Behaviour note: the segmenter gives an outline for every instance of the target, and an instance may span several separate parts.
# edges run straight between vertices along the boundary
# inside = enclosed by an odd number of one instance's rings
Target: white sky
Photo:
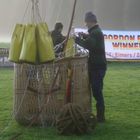
[[[140,32],[140,0],[78,0],[78,3],[76,9],[76,13],[74,21],[74,26],[77,27],[84,27],[84,20],[83,22],[85,12],[89,11],[93,11],[97,16],[98,20],[100,24],[103,29],[118,30],[139,30]],[[16,23],[21,23],[23,18],[24,13],[29,1],[32,1],[30,0],[0,0],[0,42],[3,41],[9,41],[14,27]],[[56,21],[61,21],[64,25],[64,32],[66,33],[68,28],[72,10],[73,0],[39,0],[40,2],[40,11],[42,18],[46,20],[49,25],[50,30],[52,30],[54,25]],[[31,18],[30,19],[31,8],[29,8],[25,17],[26,17],[24,21],[25,23],[29,22]],[[29,7],[31,7],[31,4],[29,4]]]

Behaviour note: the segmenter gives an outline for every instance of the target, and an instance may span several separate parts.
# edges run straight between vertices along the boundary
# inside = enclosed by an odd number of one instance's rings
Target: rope
[[[72,88],[72,73],[70,74],[68,74],[67,86],[66,97],[66,103],[67,103],[62,109],[57,119],[57,124],[56,122],[57,128],[60,134],[80,134],[87,133],[89,130],[90,125],[88,124],[88,120],[90,119],[86,119],[89,117],[84,116],[83,111],[79,106],[72,103],[71,104],[72,98],[71,100]],[[72,26],[75,13],[77,0],[74,1],[74,2],[72,14],[70,23],[69,28],[66,39],[65,46],[66,47],[68,41]],[[72,71],[71,66],[69,67],[70,71]],[[96,122],[95,120],[95,116],[94,118],[94,122]],[[94,127],[96,124],[97,123],[94,123]]]
[[[76,8],[77,0],[74,0],[74,2],[72,14],[69,27],[68,32],[66,37],[66,41],[65,44],[66,42],[65,47],[66,47],[70,34],[73,23],[75,12]]]
[[[30,124],[28,126],[26,130],[31,127],[34,123],[39,117],[39,116],[42,112],[45,105],[47,105],[50,101],[52,93],[52,88],[53,88],[55,83],[58,76],[58,75],[60,68],[59,68],[56,73],[56,75],[54,74],[52,75],[55,75],[54,78],[51,83],[53,84],[50,84],[49,93],[49,95],[46,95],[44,99],[44,102],[42,102],[42,106],[40,103],[40,109],[38,113],[36,115],[32,120]],[[10,140],[15,140],[15,138],[16,138],[23,134],[25,132],[20,132],[22,133],[19,133],[13,136]],[[53,111],[54,114],[56,112],[54,110],[50,110],[51,111],[50,114],[52,114],[52,111]],[[52,122],[52,125],[56,123],[54,122]],[[55,70],[53,67],[54,71],[55,71]]]
[[[38,118],[39,114],[43,111],[43,108],[46,103],[48,103],[49,99],[47,96],[48,96],[47,94],[44,99],[44,102],[42,104],[41,110],[38,112],[36,116],[31,122],[28,126],[27,128],[29,128],[33,125],[34,121]],[[51,96],[52,91],[52,87],[53,88],[55,83],[60,69],[59,68],[53,80],[49,90],[49,96]]]
[[[69,103],[65,105],[60,112],[59,116],[57,118],[56,125],[57,131],[58,129],[59,134],[67,135],[74,134],[83,134],[87,133],[92,130],[94,130],[95,127],[97,123],[96,118],[94,115],[84,114],[82,108],[77,105],[73,103]]]
[[[32,4],[32,9],[31,18],[31,22],[34,23],[35,23],[35,0],[31,0]]]
[[[28,2],[24,13],[23,17],[21,21],[21,23],[23,23],[29,9],[30,1],[32,5],[31,10],[31,23],[36,23],[38,21],[43,21],[40,14],[39,9],[39,5],[38,7],[39,1],[40,0],[28,0]]]
[[[21,23],[23,23],[26,15],[29,8],[29,6],[30,0],[28,0],[28,2],[23,16]]]
[[[35,4],[36,10],[37,15],[39,22],[43,22],[43,20],[40,14],[39,6],[38,3],[39,5],[39,0],[36,0]]]
[[[57,22],[60,17],[60,14],[62,9],[62,5],[64,1],[65,0],[61,0],[62,1],[58,4],[60,5],[58,9],[56,21]],[[59,1],[60,1],[60,0],[59,0]]]
[[[15,116],[19,113],[20,110],[24,100],[27,92],[27,88],[28,86],[31,73],[32,72],[30,72],[26,82],[24,93],[18,108],[17,111],[12,113],[11,118],[11,119],[6,127],[0,132],[0,137],[1,135],[0,139],[2,140],[3,136],[2,138],[2,135],[9,127],[12,123],[12,121],[13,121]],[[23,68],[24,67],[21,67],[21,72]]]

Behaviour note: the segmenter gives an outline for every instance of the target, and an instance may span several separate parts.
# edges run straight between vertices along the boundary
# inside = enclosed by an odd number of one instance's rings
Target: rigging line
[[[23,17],[21,21],[21,23],[23,23],[26,15],[29,8],[29,6],[30,0],[28,0],[28,2],[24,13]],[[27,0],[25,0],[25,1],[26,1]]]
[[[35,23],[35,0],[31,0],[32,4],[31,15],[31,22],[34,23]]]
[[[59,19],[61,14],[60,14],[62,9],[62,5],[64,1],[65,0],[61,0],[60,4],[58,5],[60,5],[58,9],[57,15],[56,22],[58,22],[58,18]]]
[[[0,139],[4,138],[2,136],[2,135],[9,127],[11,125],[14,118],[14,116],[15,118],[18,113],[19,112],[24,100],[27,93],[27,89],[29,82],[30,78],[30,74],[33,72],[30,71],[28,78],[27,76],[27,81],[25,87],[24,93],[18,108],[16,112],[11,114],[11,118],[8,123],[6,127],[0,132]],[[19,67],[17,66],[16,66],[14,67]],[[22,66],[21,69],[22,71]]]
[[[44,105],[49,102],[48,97],[50,97],[52,94],[52,90],[54,86],[58,76],[60,68],[59,68],[57,72],[54,76],[54,78],[49,88],[49,95],[48,93],[49,96],[46,95],[44,99],[45,99],[45,103],[44,101],[41,106],[41,110],[36,114],[36,116],[27,127],[28,128],[30,128],[32,126],[36,119],[38,119],[38,118],[40,114],[41,113],[42,113]]]
[[[40,67],[39,68],[37,71],[39,75],[40,73],[39,80],[38,79],[39,83],[37,90],[39,91],[37,91],[38,93],[38,106],[39,110],[41,110],[41,106],[42,108],[41,103],[44,102],[44,98],[43,100],[44,96],[42,97],[39,93],[41,90],[43,84],[44,86],[44,80],[43,67],[42,66]],[[40,118],[42,126],[45,127],[45,123],[44,116],[41,112],[38,117],[39,118]],[[45,92],[45,88],[43,85],[43,91],[41,92]],[[44,107],[43,108],[44,110]],[[44,112],[43,111],[43,113],[44,113]]]
[[[51,23],[55,22],[53,21],[54,17],[55,15],[56,17],[56,13],[53,12],[56,11],[56,6],[58,5],[54,4],[51,4],[52,8],[50,9],[49,14],[51,13],[51,16],[49,20],[50,20],[50,24]]]
[[[15,112],[13,117],[17,117],[16,116],[20,110],[24,100],[27,93],[27,89],[29,84],[30,78],[31,74],[32,76],[32,71],[29,70],[29,76],[27,78],[25,88],[23,93],[24,93],[18,108],[16,112]]]
[[[64,49],[64,51],[67,45],[70,34],[72,27],[75,14],[76,8],[77,0],[74,0],[74,3],[72,13],[69,27],[67,35],[65,40],[61,43],[58,45],[61,45],[65,43]]]
[[[35,6],[37,17],[39,21],[39,22],[43,22],[43,20],[40,14],[39,4],[38,6],[39,2],[39,0],[36,0]]]
[[[53,74],[54,78],[51,82],[49,89],[49,97],[46,96],[48,95],[45,96],[44,101],[41,105],[41,110],[37,113],[35,118],[31,121],[27,127],[28,128],[30,128],[33,124],[36,119],[38,119],[38,118],[40,114],[41,113],[42,113],[44,105],[48,104],[49,100],[50,97],[52,92],[52,88],[53,88],[59,73],[60,68],[59,68],[56,74]],[[22,135],[24,132],[21,132]],[[55,73],[55,70],[54,71]]]
[[[32,8],[31,12],[32,18],[32,23],[37,23],[37,21],[42,21],[39,11],[38,5],[39,1],[40,0],[32,0]]]
[[[73,10],[72,13],[69,27],[68,32],[66,38],[66,43],[64,49],[67,45],[67,44],[70,34],[73,23],[74,18],[75,14],[76,7],[77,1],[78,0],[74,0]]]
[[[47,5],[46,3],[47,7],[45,11],[44,9],[45,12],[44,19],[44,21],[47,21],[47,13],[51,11],[50,9],[52,8],[52,0],[47,1]]]
[[[8,123],[7,124],[0,133],[0,140],[4,140],[1,138],[3,138],[2,134],[9,128],[12,123],[13,119],[14,118],[10,119]]]

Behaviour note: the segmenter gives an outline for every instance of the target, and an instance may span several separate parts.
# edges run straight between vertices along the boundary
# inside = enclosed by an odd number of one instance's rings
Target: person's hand
[[[73,38],[75,40],[77,36],[74,34],[70,34],[70,38]]]
[[[82,33],[84,32],[79,32],[78,35],[80,38],[87,38],[88,34]]]
[[[77,36],[74,34],[73,36],[74,40],[75,40]]]
[[[78,35],[81,39],[82,38],[84,33],[83,32],[79,32]]]

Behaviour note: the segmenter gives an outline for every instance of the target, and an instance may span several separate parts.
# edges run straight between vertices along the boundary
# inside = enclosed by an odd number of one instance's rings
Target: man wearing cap
[[[97,19],[95,15],[91,12],[87,12],[85,15],[85,22],[88,29],[88,35],[86,35],[82,33],[80,33],[78,37],[75,37],[75,42],[81,46],[89,50],[89,58],[88,62],[89,70],[89,74],[90,82],[94,98],[95,98],[96,102],[97,118],[98,122],[104,122],[105,120],[105,107],[103,93],[103,80],[106,72],[107,66],[107,64],[105,54],[104,36],[97,22]]]

